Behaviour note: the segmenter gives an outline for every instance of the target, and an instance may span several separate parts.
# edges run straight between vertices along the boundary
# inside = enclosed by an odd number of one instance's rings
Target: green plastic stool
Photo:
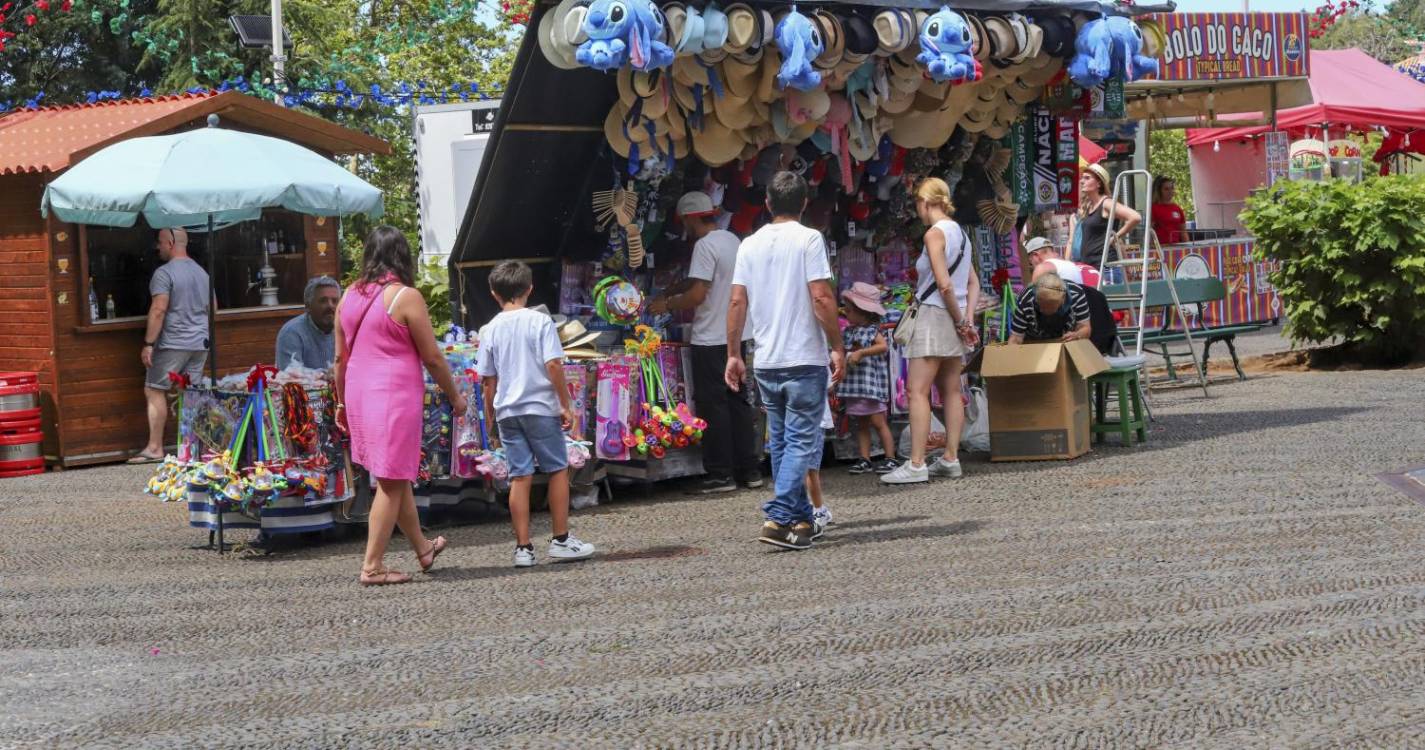
[[[1091,428],[1095,443],[1101,443],[1105,434],[1117,432],[1120,436],[1124,446],[1133,445],[1132,435],[1136,432],[1140,443],[1147,441],[1146,422],[1144,418],[1140,382],[1140,369],[1137,365],[1129,367],[1116,367],[1093,376],[1088,379],[1094,419]],[[1106,414],[1110,388],[1116,389],[1118,401],[1118,414],[1116,420],[1108,420]],[[1132,418],[1128,418],[1131,406]]]

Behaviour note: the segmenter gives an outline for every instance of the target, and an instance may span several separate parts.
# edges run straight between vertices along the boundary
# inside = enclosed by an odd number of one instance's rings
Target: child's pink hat
[[[852,286],[840,293],[843,300],[867,312],[883,317],[888,313],[880,301],[880,292],[877,287],[865,282],[855,282]]]

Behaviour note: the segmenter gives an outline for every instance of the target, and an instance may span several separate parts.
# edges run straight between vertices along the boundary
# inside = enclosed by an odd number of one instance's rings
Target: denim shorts
[[[566,469],[568,465],[566,442],[559,417],[539,415],[524,415],[497,419],[500,440],[510,467],[510,477],[526,477],[535,473],[536,462],[542,473],[553,473]]]

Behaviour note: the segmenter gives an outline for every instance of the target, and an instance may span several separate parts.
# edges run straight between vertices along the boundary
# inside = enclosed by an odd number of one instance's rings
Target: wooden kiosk
[[[129,230],[71,224],[40,216],[41,197],[47,183],[95,151],[126,138],[166,134],[204,127],[208,114],[219,114],[225,126],[289,140],[327,155],[390,153],[387,142],[238,92],[210,93],[22,110],[0,118],[0,287],[0,370],[38,371],[41,387],[47,463],[63,467],[125,460],[145,442],[143,370],[139,357],[148,306],[148,280],[159,264],[153,231],[141,221]],[[212,274],[217,298],[216,329],[220,369],[228,373],[273,360],[276,333],[287,320],[301,313],[305,281],[314,276],[340,274],[338,221],[269,209],[261,219],[216,232],[212,237],[190,234],[190,254]],[[276,304],[263,305],[256,276],[265,256],[278,275]]]

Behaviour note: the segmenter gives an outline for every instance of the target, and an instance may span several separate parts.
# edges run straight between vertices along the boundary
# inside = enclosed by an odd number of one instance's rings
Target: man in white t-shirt
[[[676,209],[695,244],[686,281],[673,286],[674,293],[654,299],[648,308],[657,315],[670,310],[695,309],[690,338],[695,414],[708,422],[701,443],[705,480],[698,490],[701,495],[736,491],[739,481],[749,488],[762,487],[754,411],[744,395],[729,389],[723,380],[727,359],[727,316],[733,273],[740,241],[733,233],[717,228],[717,212],[709,196],[701,192],[689,192],[679,199]]]
[[[1025,244],[1025,250],[1030,266],[1033,270],[1030,282],[1047,273],[1054,273],[1064,280],[1085,286],[1096,288],[1099,282],[1098,270],[1092,266],[1063,259],[1061,254],[1049,239],[1042,237],[1034,237]]]
[[[798,221],[807,204],[807,184],[798,174],[779,172],[767,188],[766,205],[774,219],[743,242],[737,255],[727,321],[727,361],[725,379],[727,387],[740,390],[746,371],[740,345],[746,323],[751,322],[756,355],[754,375],[767,413],[770,455],[775,489],[774,497],[762,506],[766,519],[758,541],[787,549],[807,549],[818,534],[805,484],[806,473],[819,451],[817,441],[824,440],[820,427],[828,386],[828,362],[831,382],[840,382],[844,365],[844,347],[837,321],[837,304],[822,234]]]

